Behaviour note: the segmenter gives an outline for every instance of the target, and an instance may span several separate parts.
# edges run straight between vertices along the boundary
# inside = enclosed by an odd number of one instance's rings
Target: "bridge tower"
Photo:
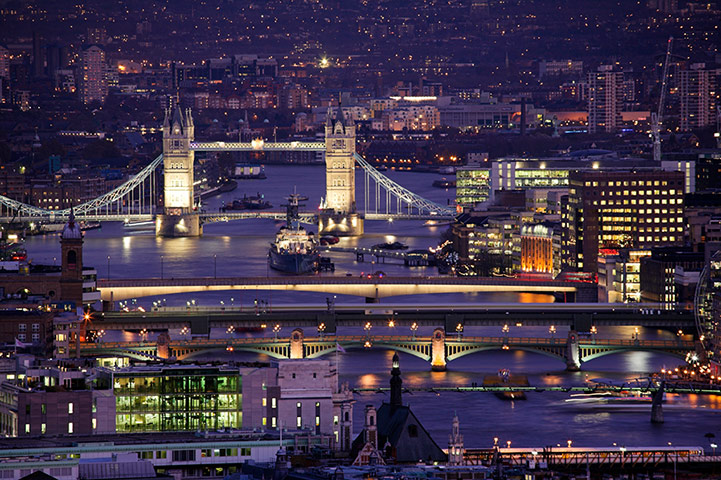
[[[194,125],[190,109],[183,113],[178,105],[172,110],[166,110],[163,126],[164,194],[164,211],[156,217],[156,235],[168,237],[189,237],[202,235],[198,214],[194,210],[194,153],[189,147],[194,138]]]
[[[325,128],[326,196],[322,205],[319,220],[319,233],[355,236],[363,234],[363,217],[356,212],[355,189],[355,155],[356,128],[353,122],[345,120],[340,104],[336,112],[335,121],[332,117],[332,109],[329,107]]]

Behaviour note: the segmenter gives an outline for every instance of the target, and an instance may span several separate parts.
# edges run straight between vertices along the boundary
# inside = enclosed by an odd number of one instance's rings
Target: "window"
[[[277,408],[277,402],[275,397],[274,397],[272,398],[271,399],[271,408],[273,409]]]
[[[21,332],[25,332],[27,329],[27,325],[25,324],[19,324],[18,327],[18,331]]]
[[[73,402],[69,402],[71,403],[68,403],[68,414],[73,414],[74,412],[74,406]]]
[[[158,459],[166,459],[167,457],[167,451],[163,451],[165,450],[161,451],[156,451],[155,454],[155,458]]]
[[[267,406],[267,398],[263,397],[265,398],[262,398],[262,405],[263,407]]]
[[[74,433],[74,427],[73,422],[68,422],[68,434],[70,434]]]
[[[276,428],[277,426],[277,420],[275,416],[273,417],[271,417],[271,426],[272,428]]]
[[[25,425],[25,434],[29,434],[30,432],[30,425],[31,424],[27,423]]]
[[[95,430],[97,429],[97,420],[98,419],[94,418],[92,420],[92,429]]]
[[[42,423],[41,426],[41,434],[45,434],[46,432],[46,423]]]
[[[196,454],[196,450],[178,450],[172,452],[172,458],[174,462],[179,461],[195,461]]]

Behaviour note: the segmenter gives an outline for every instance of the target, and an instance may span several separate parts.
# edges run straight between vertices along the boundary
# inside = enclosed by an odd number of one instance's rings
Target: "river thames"
[[[403,398],[438,443],[445,447],[454,411],[458,414],[467,446],[490,447],[495,436],[504,444],[510,440],[513,446],[565,446],[570,439],[574,446],[612,446],[684,445],[710,448],[706,433],[721,437],[721,397],[667,395],[664,425],[650,424],[650,405],[619,409],[565,404],[568,393],[534,392],[526,400],[506,401],[487,393],[405,393]],[[248,220],[206,226],[202,238],[156,238],[150,231],[126,230],[119,224],[104,224],[102,229],[86,232],[83,256],[85,266],[96,266],[99,278],[250,276],[279,275],[267,267],[267,249],[281,223],[265,220]],[[578,384],[599,377],[621,380],[641,377],[665,367],[677,366],[682,360],[666,355],[644,352],[621,353],[602,357],[583,365],[581,372],[569,373],[562,362],[542,355],[523,351],[487,351],[451,361],[446,372],[431,372],[428,364],[419,358],[401,353],[404,386],[458,386],[482,381],[484,375],[494,375],[503,367],[528,376],[531,385]],[[264,193],[276,211],[283,211],[284,197],[295,189],[308,197],[306,210],[317,209],[324,189],[324,169],[320,166],[267,166],[267,180],[240,180],[237,190],[209,199],[203,207],[210,212],[244,194]],[[379,243],[399,241],[417,249],[437,245],[446,225],[427,226],[418,221],[367,222],[365,237],[341,239],[340,246],[369,246]],[[392,352],[373,348],[366,350],[353,350],[338,355],[341,380],[358,387],[388,386]],[[307,293],[227,292],[192,296],[201,307],[233,304],[251,306],[256,298],[274,304],[325,302],[325,295]],[[387,299],[394,303],[436,302],[451,303],[474,302],[502,303],[525,302],[553,302],[552,296],[520,294],[434,295]],[[335,276],[382,270],[388,275],[434,275],[435,269],[386,264],[356,263],[352,254],[330,254],[336,265]],[[455,190],[442,190],[431,186],[440,174],[387,172],[389,176],[418,194],[445,205],[455,197]],[[25,244],[33,263],[57,264],[59,248],[57,235],[29,237]],[[354,415],[356,433],[362,428],[364,406],[389,400],[386,394],[357,394]],[[634,327],[599,328],[599,337],[630,338]],[[548,329],[511,326],[511,336],[548,336]],[[502,335],[501,327],[467,328],[466,335]],[[675,338],[673,333],[659,330],[641,329],[642,338]],[[269,360],[261,355],[230,353],[221,357],[239,360]],[[168,305],[184,305],[190,298],[187,294],[164,297]],[[362,178],[359,172],[357,205],[363,206]],[[375,325],[372,333],[389,334],[389,328]],[[359,298],[341,297],[336,302],[359,302]],[[154,299],[137,299],[146,309]],[[564,339],[566,333],[559,328],[557,336]],[[418,335],[431,334],[420,328]],[[327,358],[334,363],[336,355]]]

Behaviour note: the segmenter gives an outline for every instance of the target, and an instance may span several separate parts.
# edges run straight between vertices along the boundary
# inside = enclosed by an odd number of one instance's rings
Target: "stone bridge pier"
[[[577,332],[575,330],[571,329],[568,334],[566,346],[566,371],[580,371],[581,365],[580,357],[579,340]]]
[[[297,328],[292,331],[290,338],[289,352],[291,359],[300,359],[304,358],[304,334],[302,329]]]
[[[445,345],[445,332],[443,328],[436,328],[433,333],[431,339],[431,363],[432,371],[445,371],[447,363]]]

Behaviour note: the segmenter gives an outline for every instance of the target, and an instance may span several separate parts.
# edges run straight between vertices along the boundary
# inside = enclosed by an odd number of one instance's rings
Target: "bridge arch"
[[[449,362],[465,356],[485,351],[498,350],[503,350],[503,345],[484,345],[480,346],[470,347],[459,352],[447,356],[446,359]],[[564,355],[540,348],[521,346],[509,346],[509,350],[519,350],[541,354],[548,357],[565,362],[566,359]],[[558,348],[565,348],[565,345],[561,346]]]
[[[372,348],[385,348],[389,350],[406,353],[429,362],[431,359],[430,353],[424,353],[425,348],[414,349],[407,346],[394,344],[386,342],[373,342],[371,337]],[[316,350],[315,350],[304,358],[319,358],[336,351],[335,345],[333,345],[328,347]],[[353,349],[353,350],[365,348],[363,343],[349,342],[339,342],[339,345],[346,349]],[[306,344],[306,350],[310,345],[312,348],[312,344]],[[427,347],[430,352],[430,343]]]
[[[618,348],[598,350],[588,355],[582,353],[581,357],[581,361],[585,363],[598,358],[613,354],[632,352],[638,352],[640,351],[658,353],[676,357],[684,360],[688,352],[677,350],[668,350],[649,348],[645,348],[641,346],[631,346],[627,348]],[[589,349],[586,347],[582,347],[582,352]]]
[[[232,345],[234,351],[242,351],[266,355],[272,358],[281,360],[290,358],[289,356],[282,353],[282,348],[275,351],[271,349],[239,345]],[[228,351],[226,347],[217,347],[215,348],[210,348],[193,350],[188,353],[177,355],[177,358],[183,360],[191,360],[203,354],[215,352],[220,353]],[[180,350],[184,350],[181,348],[172,348],[174,353]]]

